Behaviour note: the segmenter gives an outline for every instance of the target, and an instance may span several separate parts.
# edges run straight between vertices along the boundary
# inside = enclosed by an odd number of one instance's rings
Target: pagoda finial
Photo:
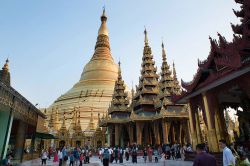
[[[9,64],[9,59],[7,58],[4,65],[2,69],[6,71],[9,71],[9,67],[8,62]]]
[[[166,60],[166,53],[164,48],[164,44],[162,40],[162,58],[164,63]]]
[[[175,66],[174,60],[173,62],[173,77],[174,79],[177,78]]]
[[[105,6],[103,6],[103,12],[101,18],[101,20],[102,22],[107,20],[107,17],[105,11]]]
[[[144,35],[145,33],[145,38],[144,43],[145,41],[145,46],[148,46],[148,39],[146,27],[145,26]]]
[[[132,82],[132,86],[131,93],[132,100],[133,102],[134,94],[134,89],[133,80]]]
[[[104,35],[108,36],[108,30],[106,24],[107,18],[105,10],[105,8],[103,8],[103,12],[101,16],[101,22],[102,22],[98,32],[98,37],[100,35]]]

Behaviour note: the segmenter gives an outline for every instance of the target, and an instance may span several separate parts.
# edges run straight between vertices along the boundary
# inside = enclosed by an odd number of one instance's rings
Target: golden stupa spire
[[[9,71],[9,64],[8,66],[9,61],[8,58],[7,58],[5,63],[2,69],[6,71]]]
[[[103,12],[101,16],[101,22],[102,22],[98,32],[98,37],[100,35],[104,35],[108,36],[108,30],[106,25],[107,17],[105,11],[105,6],[103,9]]]
[[[144,32],[145,36],[144,43],[145,41],[145,46],[148,46],[148,39],[146,27],[145,28]]]
[[[108,59],[113,61],[110,50],[110,46],[108,34],[108,29],[106,24],[107,20],[107,17],[105,11],[105,7],[101,16],[101,25],[98,32],[97,43],[96,41],[94,56],[93,54],[92,60],[97,59]]]

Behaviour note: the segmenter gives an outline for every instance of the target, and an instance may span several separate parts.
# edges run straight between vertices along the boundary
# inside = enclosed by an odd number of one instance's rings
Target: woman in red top
[[[153,151],[150,146],[149,148],[148,146],[148,151],[147,151],[149,162],[152,162],[152,155]]]
[[[79,157],[80,162],[80,166],[82,166],[82,161],[84,160],[84,156],[83,153],[80,153],[80,159]]]

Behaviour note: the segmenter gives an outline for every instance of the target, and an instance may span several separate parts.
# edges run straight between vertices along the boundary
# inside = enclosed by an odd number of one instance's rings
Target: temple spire
[[[145,28],[144,33],[145,37],[144,42],[145,42],[145,46],[148,46],[148,39],[146,27]]]
[[[63,114],[63,121],[62,125],[60,129],[61,131],[65,131],[66,130],[66,126],[65,121],[66,120],[65,115],[65,111]]]
[[[8,66],[9,61],[8,58],[7,58],[5,63],[2,69],[6,71],[9,71],[9,64]]]
[[[115,115],[118,112],[129,112],[128,109],[128,105],[129,103],[127,93],[125,93],[125,87],[123,79],[122,81],[121,68],[121,63],[119,60],[119,68],[117,81],[115,83],[114,91],[111,103],[110,107],[109,105],[108,113],[112,115],[111,116]]]
[[[55,125],[54,126],[55,130],[59,130],[59,117],[58,108],[56,108],[56,114],[55,121]]]
[[[98,36],[103,35],[109,36],[108,35],[108,30],[106,24],[107,18],[105,10],[105,8],[103,8],[103,12],[101,16],[101,22],[102,22],[98,32]]]
[[[97,43],[96,41],[94,56],[93,54],[92,60],[97,59],[108,59],[113,61],[110,50],[110,46],[108,34],[108,29],[106,24],[107,20],[106,12],[105,11],[105,7],[101,16],[101,24],[98,32]]]
[[[10,79],[9,64],[8,66],[9,61],[7,58],[6,61],[2,69],[1,71],[0,69],[0,81],[1,81],[7,85],[10,86]]]
[[[166,54],[163,41],[162,42],[162,57],[164,63],[166,60]]]
[[[54,116],[55,114],[54,109],[53,107],[50,115],[49,125],[48,123],[48,125],[51,130],[54,130],[55,126],[55,120]]]
[[[118,72],[118,80],[121,80],[122,79],[121,70],[121,62],[119,60],[118,65],[119,65]]]
[[[171,77],[172,72],[171,72],[169,64],[167,62],[166,54],[164,46],[164,44],[162,41],[162,58],[161,75],[160,83],[159,84],[160,92],[157,98],[157,100],[155,100],[155,108],[161,109],[162,108],[166,108],[167,106],[172,104],[171,97],[171,93],[174,86],[174,80],[172,76]]]
[[[173,76],[174,82],[173,93],[179,95],[181,94],[181,88],[178,81],[175,67],[175,63],[173,61]]]
[[[177,79],[177,76],[175,67],[175,63],[173,61],[173,75],[174,79]]]
[[[151,48],[148,43],[148,39],[146,27],[144,31],[145,37],[144,41],[145,45],[143,51],[142,61],[141,68],[141,75],[139,79],[139,84],[136,88],[136,93],[134,96],[133,100],[135,104],[133,106],[134,111],[137,115],[137,113],[144,114],[146,115],[148,111],[154,110],[154,100],[157,96],[159,93],[158,83],[158,79],[159,77],[157,73],[157,69],[155,65],[155,61],[154,61],[152,52]]]

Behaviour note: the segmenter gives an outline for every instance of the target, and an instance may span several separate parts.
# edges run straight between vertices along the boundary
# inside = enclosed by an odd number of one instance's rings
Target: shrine
[[[207,141],[210,151],[215,152],[219,152],[219,147],[218,143],[220,139],[225,139],[229,144],[233,141],[243,144],[245,146],[249,147],[250,133],[250,51],[250,24],[249,20],[250,10],[250,2],[245,0],[234,0],[242,6],[240,11],[233,10],[234,14],[241,19],[241,25],[236,25],[230,24],[234,33],[233,41],[229,42],[218,32],[218,41],[209,37],[211,47],[210,52],[206,60],[202,61],[198,60],[198,69],[192,81],[188,82],[181,82],[183,88],[185,89],[180,96],[174,96],[176,103],[187,103],[190,108],[189,116],[193,147],[195,147],[197,143]],[[230,122],[228,108],[235,109],[237,112],[238,119],[234,120],[234,125]],[[201,133],[201,118],[203,122],[202,128],[206,130],[205,135]],[[231,137],[229,131],[228,133],[230,127],[232,130]],[[202,140],[202,135],[206,137]]]

